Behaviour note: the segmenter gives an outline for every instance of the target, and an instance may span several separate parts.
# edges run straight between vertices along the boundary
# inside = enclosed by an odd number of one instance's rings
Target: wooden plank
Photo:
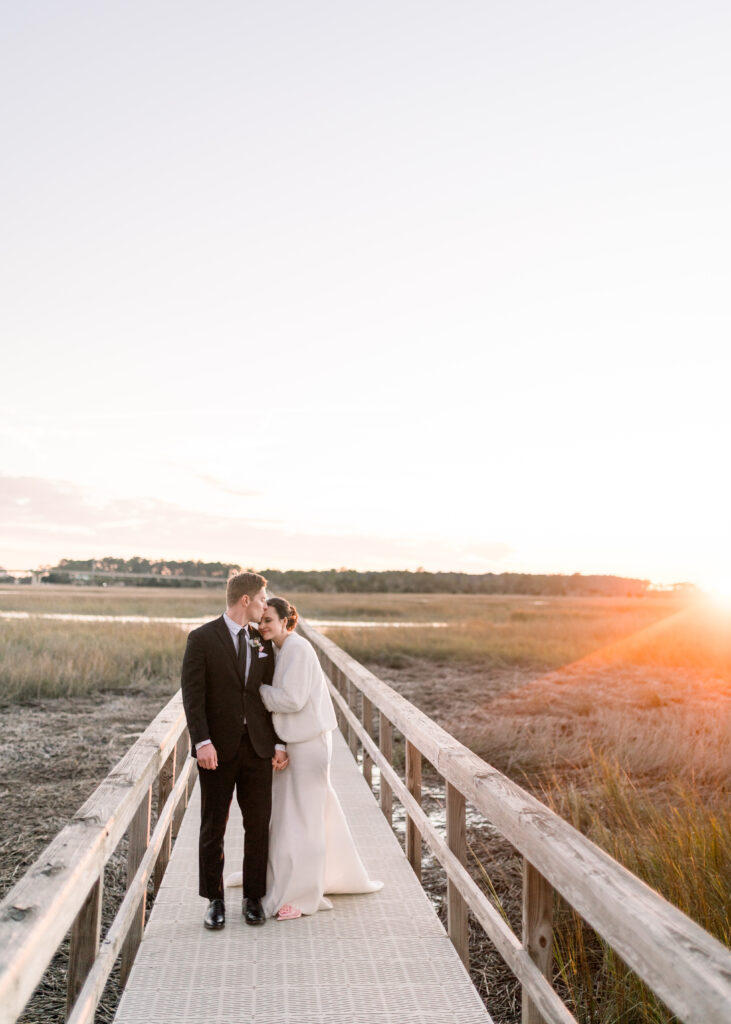
[[[192,772],[192,773],[188,775],[187,790],[186,803],[186,807],[196,783],[198,779],[198,776],[196,772]],[[197,766],[197,760],[191,757],[191,761]]]
[[[379,713],[379,747],[383,757],[390,765],[392,757],[392,724],[384,714]],[[392,823],[392,805],[393,801],[392,790],[382,775],[380,782],[380,804],[382,812],[390,824]]]
[[[344,681],[345,694],[347,699],[350,710],[355,714],[356,712],[356,704],[357,686],[346,677]],[[357,759],[358,747],[358,738],[357,733],[352,726],[348,723],[347,740],[351,753],[355,759]]]
[[[447,782],[446,789],[447,842],[451,851],[462,865],[466,865],[467,852],[466,843],[466,830],[465,799],[460,791]],[[466,902],[452,880],[448,878],[448,930],[450,937],[467,969],[469,969],[468,911]]]
[[[157,804],[158,808],[163,808],[172,790],[174,782],[177,745],[163,766],[158,781],[158,799]],[[154,874],[154,893],[156,894],[170,858],[172,843],[172,822],[166,839],[156,863]]]
[[[136,874],[149,844],[150,830],[152,786],[150,787],[130,825],[127,865],[127,889],[132,886]],[[120,986],[124,987],[136,955],[144,929],[146,902],[146,887],[139,897],[136,913],[123,947],[120,971]]]
[[[124,835],[145,791],[155,779],[186,724],[179,691],[148,727],[140,738],[0,903],[0,1024],[13,1024],[22,1011],[64,937],[70,930],[87,896],[90,879],[99,878],[107,861]]]
[[[222,935],[204,932],[193,895],[182,896],[182,908],[175,898],[176,891],[190,894],[196,867],[197,805],[186,817],[181,837],[188,849],[175,851],[116,1018],[118,1024],[283,1024],[473,1024],[490,1024],[490,1017],[402,855],[342,736],[333,735],[332,781],[349,822],[359,836],[359,849],[371,877],[375,872],[386,886],[380,894],[338,900],[334,914],[320,913],[292,925],[285,936],[284,926],[271,923],[260,929],[247,929],[240,920],[229,921]],[[233,816],[227,831],[226,863],[239,858],[243,837],[240,815]]]
[[[330,665],[329,668],[330,677],[336,689],[342,696],[344,673],[334,665]],[[339,706],[337,706],[336,716],[338,720],[338,727],[343,734],[347,737],[347,722]]]
[[[543,876],[619,954],[685,1024],[704,1024],[723,1019],[731,1002],[731,954],[724,946],[546,807],[472,752],[329,640],[304,624],[303,634],[358,685],[382,715],[386,716],[421,752],[498,830],[529,862],[540,864]]]
[[[465,900],[490,939],[509,967],[542,1012],[548,1024],[577,1024],[575,1017],[571,1014],[540,972],[507,923],[470,876],[465,866],[460,863],[422,809],[413,798],[393,768],[382,756],[377,745],[363,732],[361,738],[381,773],[418,827],[425,841]],[[341,696],[331,689],[334,701],[342,701]]]
[[[407,789],[417,803],[421,806],[422,761],[420,751],[407,740],[406,747],[405,776]],[[417,877],[421,880],[422,852],[421,834],[411,816],[407,816],[406,829],[406,856]]]
[[[384,712],[395,727],[414,743],[426,758],[435,766],[440,753],[453,747],[456,751],[464,749],[461,744],[429,719],[421,712],[328,639],[304,624],[302,633],[314,646],[323,650],[326,673],[335,683],[335,677],[341,675],[349,678],[372,702],[378,710]],[[345,719],[343,732],[347,733],[347,719]],[[342,693],[340,686],[336,684],[336,689]]]
[[[67,983],[66,1016],[68,1016],[94,962],[99,948],[101,922],[103,879],[100,877],[91,888],[71,929]]]
[[[365,731],[368,736],[374,737],[373,716],[373,703],[363,694],[362,701],[362,720]],[[370,788],[372,788],[372,769],[373,763],[372,759],[364,747],[362,767],[364,777]]]
[[[96,1009],[130,927],[137,918],[139,900],[147,888],[147,884],[178,807],[186,801],[188,777],[194,773],[194,760],[190,757],[180,774],[165,806],[162,810],[149,844],[138,870],[101,945],[99,953],[79,994],[67,1024],[93,1024]]]
[[[523,858],[523,869],[522,942],[534,962],[543,975],[550,983],[552,975],[553,957],[553,889],[532,864]],[[522,993],[522,1024],[547,1024],[539,1009],[532,1001],[526,991]]]
[[[185,768],[190,757],[190,739],[187,727],[181,734],[176,746],[175,757],[175,783]],[[172,821],[172,839],[176,838],[180,829],[187,805],[187,789],[185,796],[177,805]]]

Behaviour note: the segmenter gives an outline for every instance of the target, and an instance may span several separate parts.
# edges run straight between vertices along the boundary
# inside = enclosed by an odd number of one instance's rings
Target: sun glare
[[[715,580],[704,588],[706,593],[717,606],[731,610],[731,577]]]

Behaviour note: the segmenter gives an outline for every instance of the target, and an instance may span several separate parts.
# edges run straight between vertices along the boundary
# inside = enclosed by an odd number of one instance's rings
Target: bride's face
[[[260,620],[258,629],[261,635],[265,640],[271,640],[275,641],[283,639],[287,634],[287,620],[279,617],[274,609],[266,607]]]

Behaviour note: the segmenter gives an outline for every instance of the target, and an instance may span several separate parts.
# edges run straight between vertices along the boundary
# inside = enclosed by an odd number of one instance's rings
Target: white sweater
[[[279,737],[286,742],[300,742],[313,739],[319,734],[336,728],[337,723],[332,702],[322,670],[312,645],[303,637],[296,633],[291,633],[286,637],[282,646],[277,652],[272,685],[261,685],[258,691],[266,708],[273,713],[273,725]]]

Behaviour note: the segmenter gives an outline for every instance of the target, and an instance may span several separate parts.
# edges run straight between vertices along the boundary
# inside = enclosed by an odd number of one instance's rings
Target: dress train
[[[365,893],[378,891],[384,883],[371,880],[358,853],[343,811],[330,779],[330,764],[333,735],[328,731],[311,740],[288,744],[289,768],[274,774],[267,879],[267,892],[262,902],[266,917],[274,917],[282,905],[289,904],[308,915],[333,906],[324,894]],[[242,876],[240,872],[226,877],[226,886],[242,885]]]

